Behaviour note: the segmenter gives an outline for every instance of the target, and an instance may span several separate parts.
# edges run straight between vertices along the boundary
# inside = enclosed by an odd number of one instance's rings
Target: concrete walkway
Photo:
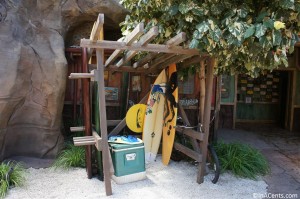
[[[300,133],[292,133],[290,132],[271,125],[261,125],[253,124],[247,126],[243,125],[239,125],[236,130],[226,129],[220,129],[218,132],[218,136],[219,140],[223,140],[226,142],[232,142],[237,141],[249,144],[254,147],[260,150],[265,156],[269,162],[271,169],[271,173],[263,178],[268,185],[268,192],[274,194],[299,194],[296,198],[300,198]]]

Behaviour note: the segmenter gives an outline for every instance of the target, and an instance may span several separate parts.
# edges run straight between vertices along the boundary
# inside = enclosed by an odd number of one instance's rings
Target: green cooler
[[[115,172],[112,178],[117,184],[122,184],[136,181],[145,179],[146,177],[145,166],[145,160],[144,143],[134,144],[125,144],[113,143],[109,143],[114,168]]]

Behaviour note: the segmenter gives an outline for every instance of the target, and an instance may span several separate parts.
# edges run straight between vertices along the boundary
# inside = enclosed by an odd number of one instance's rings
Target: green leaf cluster
[[[52,166],[52,168],[56,169],[59,168],[68,169],[72,167],[85,167],[85,152],[84,147],[82,147],[74,146],[73,144],[69,144],[65,147],[67,148],[61,152],[56,160]]]
[[[287,66],[287,54],[293,52],[294,48],[294,44],[298,41],[299,23],[300,0],[275,0],[271,1],[265,0],[247,0],[243,1],[239,0],[188,0],[184,1],[174,0],[122,0],[121,4],[131,12],[121,24],[123,34],[126,35],[140,22],[144,22],[147,30],[154,26],[159,26],[159,35],[156,42],[161,43],[181,32],[186,32],[188,39],[186,46],[198,49],[202,53],[210,54],[218,60],[217,72],[244,72],[255,75],[266,69],[272,70],[282,65]],[[274,26],[275,21],[283,22],[285,27],[277,30]]]
[[[227,144],[222,142],[218,142],[214,147],[216,151],[218,157],[223,171],[229,170],[234,174],[240,177],[255,179],[258,175],[264,175],[268,174],[270,170],[269,165],[267,161],[263,155],[256,149],[252,148],[251,146],[239,143],[231,143]]]
[[[4,198],[6,196],[7,192],[10,187],[19,186],[23,185],[24,181],[25,183],[25,178],[24,176],[25,170],[23,165],[19,163],[17,163],[13,161],[8,161],[10,162],[4,162],[0,164],[0,198]]]

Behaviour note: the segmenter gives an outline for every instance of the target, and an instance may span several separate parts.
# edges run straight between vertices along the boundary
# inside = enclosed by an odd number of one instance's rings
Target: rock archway
[[[64,52],[64,38],[69,30],[83,22],[94,21],[99,12],[105,13],[113,26],[117,26],[124,17],[126,12],[118,3],[118,1],[110,0],[27,0],[20,1],[6,0],[1,0],[0,5],[0,90],[0,160],[14,156],[25,156],[41,158],[51,158],[55,157],[63,142],[63,138],[61,135],[61,115],[62,111],[67,73],[67,64]]]

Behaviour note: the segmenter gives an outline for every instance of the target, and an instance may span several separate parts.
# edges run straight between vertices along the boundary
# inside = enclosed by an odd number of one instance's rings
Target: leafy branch
[[[282,65],[288,66],[287,55],[293,52],[294,48],[294,44],[298,41],[299,23],[300,0],[274,0],[271,2],[267,0],[258,1],[252,0],[243,1],[239,0],[204,0],[200,1],[192,0],[181,1],[177,0],[122,0],[121,3],[132,12],[121,24],[123,34],[126,35],[140,22],[144,22],[147,30],[154,26],[158,26],[160,35],[157,37],[156,42],[161,43],[181,32],[186,32],[188,39],[185,45],[191,48],[196,48],[202,53],[207,53],[218,59],[218,63],[217,72],[228,72],[233,73],[242,71],[252,75],[256,75],[266,69],[272,70]]]

